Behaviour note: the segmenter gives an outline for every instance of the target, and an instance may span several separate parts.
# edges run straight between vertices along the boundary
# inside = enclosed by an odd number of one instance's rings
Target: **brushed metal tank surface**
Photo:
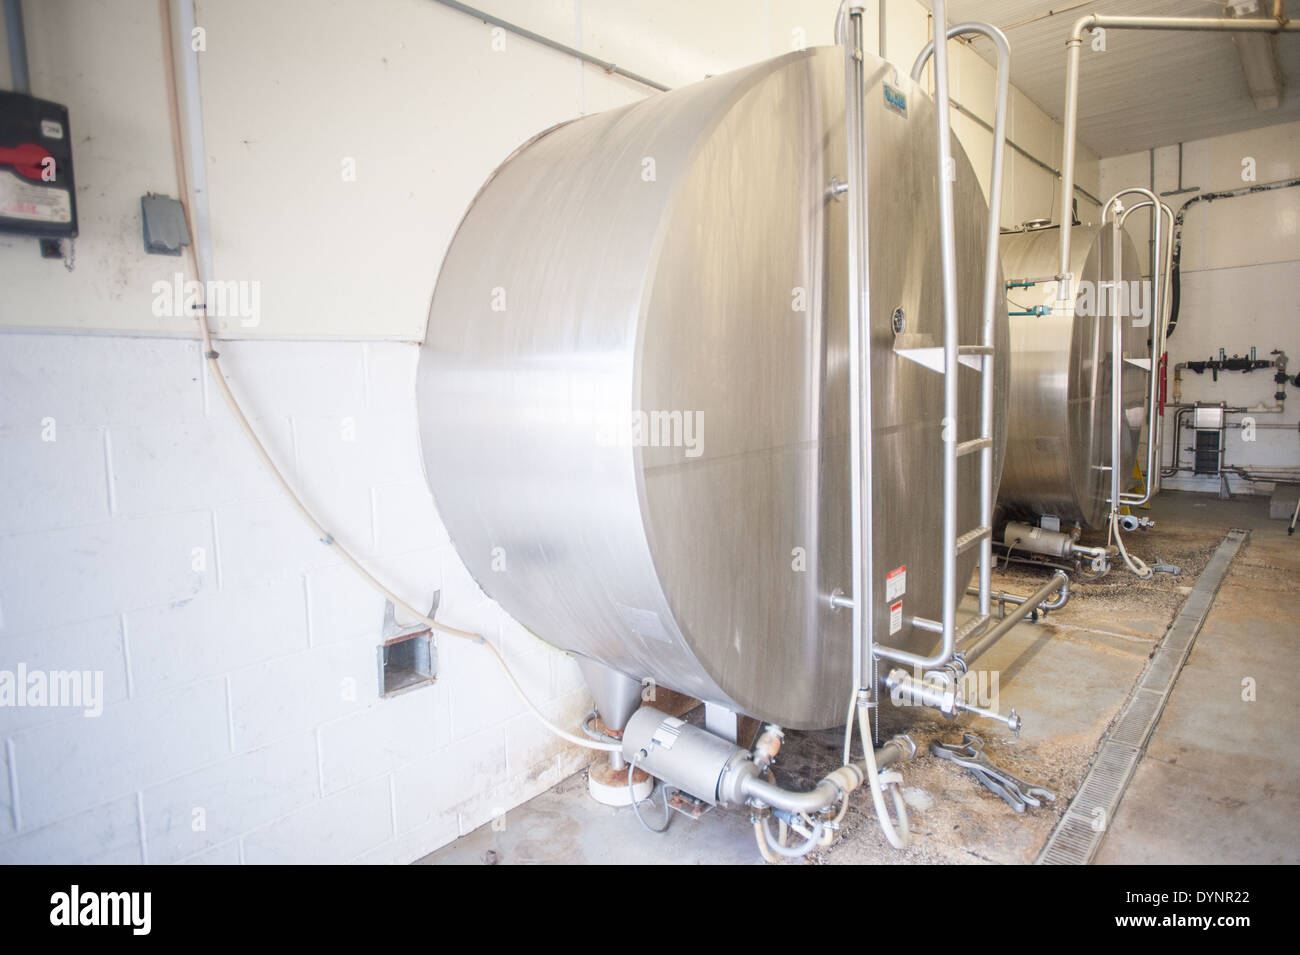
[[[1092,528],[1105,525],[1109,493],[1110,437],[1112,378],[1112,309],[1097,308],[1096,283],[1112,279],[1112,228],[1082,225],[1073,227],[1071,269],[1081,284],[1074,316],[1061,310],[1045,316],[1015,316],[1010,319],[1011,353],[1006,455],[998,503],[1010,515],[1032,518],[1047,514]],[[1059,267],[1059,231],[1055,228],[1002,236],[1000,253],[1007,281],[1055,275]],[[1121,431],[1123,487],[1128,489],[1141,436],[1149,377],[1142,369],[1130,364],[1124,368],[1123,401],[1125,424]],[[1013,311],[1056,302],[1057,283],[1053,281],[1007,292],[1008,308]],[[1124,316],[1124,358],[1150,358],[1149,331],[1130,316]],[[1123,233],[1122,278],[1126,283],[1142,280],[1133,239]]]
[[[455,547],[484,591],[543,640],[634,676],[791,728],[825,727],[842,721],[852,683],[849,613],[829,610],[830,593],[849,589],[847,205],[826,197],[832,178],[845,179],[842,50],[821,48],[791,54],[551,129],[517,150],[482,188],[458,229],[438,278],[417,377],[421,440],[428,480]],[[883,575],[907,565],[903,628],[887,641],[917,652],[931,652],[938,636],[911,626],[911,615],[939,616],[942,377],[893,350],[943,344],[934,119],[930,98],[892,67],[873,58],[868,69],[872,330],[875,411],[876,633],[890,634]],[[963,342],[978,343],[986,205],[971,164],[957,148],[956,214]],[[960,441],[977,434],[979,372],[962,366]],[[977,525],[978,455],[961,458],[961,529]],[[1006,362],[997,362],[997,456],[1000,467]],[[905,112],[885,102],[885,80],[906,95]],[[891,316],[900,307],[907,327],[896,337]],[[998,336],[1005,355],[1005,316],[999,300]],[[974,551],[959,560],[963,576],[974,571]]]

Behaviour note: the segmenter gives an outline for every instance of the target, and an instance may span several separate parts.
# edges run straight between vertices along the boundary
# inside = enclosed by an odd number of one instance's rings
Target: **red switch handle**
[[[24,143],[14,147],[0,147],[0,166],[10,166],[20,175],[36,181],[41,181],[44,170],[44,161],[53,156],[43,147],[34,143]]]

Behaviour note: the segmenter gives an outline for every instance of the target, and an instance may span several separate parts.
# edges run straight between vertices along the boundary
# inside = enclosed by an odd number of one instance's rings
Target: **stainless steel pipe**
[[[4,18],[7,37],[7,43],[13,93],[30,93],[30,77],[22,11],[21,0],[4,0]]]
[[[874,694],[874,661],[871,629],[874,618],[873,558],[874,554],[872,495],[873,460],[872,455],[870,296],[867,168],[866,164],[862,5],[842,2],[836,20],[836,39],[845,51],[845,125],[848,189],[848,258],[850,433],[850,555],[853,574],[852,647],[856,685]]]
[[[1069,599],[1069,576],[1063,571],[1057,571],[1050,579],[1004,618],[960,650],[968,667],[1003,637],[1017,624],[1041,605],[1049,609],[1061,609]],[[1060,591],[1060,597],[1048,603],[1048,597],[1056,591]]]
[[[831,779],[824,779],[811,790],[801,792],[787,789],[756,776],[746,776],[741,783],[741,791],[747,797],[761,802],[768,806],[790,812],[813,814],[820,812],[835,804],[842,791],[841,786]],[[895,737],[874,750],[878,771],[908,758],[915,752],[915,745],[908,737]],[[865,763],[854,763],[849,767],[859,775],[859,783],[866,778]]]
[[[1070,233],[1077,133],[1080,57],[1083,33],[1097,28],[1123,30],[1255,32],[1275,33],[1300,31],[1300,21],[1212,18],[1166,17],[1131,17],[1090,14],[1082,17],[1074,24],[1067,46],[1066,104],[1063,125],[1062,182],[1060,210],[1061,237],[1058,299],[1063,302],[1073,300],[1072,277],[1069,273],[1070,251]]]

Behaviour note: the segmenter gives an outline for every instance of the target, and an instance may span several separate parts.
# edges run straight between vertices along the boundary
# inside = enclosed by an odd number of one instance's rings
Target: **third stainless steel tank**
[[[1048,515],[1093,528],[1105,523],[1110,486],[1112,329],[1107,284],[1113,278],[1111,226],[1074,226],[1071,267],[1079,286],[1073,311],[1056,305],[1057,282],[1040,281],[1028,288],[1011,288],[1006,295],[1010,312],[1021,312],[1045,305],[1053,310],[1048,315],[1015,315],[1010,319],[1011,371],[1006,454],[998,502],[1010,515],[1031,518]],[[1058,273],[1059,229],[1049,228],[1002,236],[1001,255],[1006,280],[1041,279]],[[1141,305],[1150,303],[1140,283],[1136,250],[1129,236],[1122,233],[1121,260],[1127,306],[1123,321],[1123,358],[1146,359],[1150,353]],[[1121,475],[1123,488],[1129,488],[1144,417],[1147,373],[1131,363],[1124,369]]]

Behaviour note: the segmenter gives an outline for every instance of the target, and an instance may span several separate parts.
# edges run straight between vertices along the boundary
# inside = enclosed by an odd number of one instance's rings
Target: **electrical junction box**
[[[63,106],[24,94],[0,90],[0,232],[50,238],[76,237],[77,223],[70,128],[67,109]]]

